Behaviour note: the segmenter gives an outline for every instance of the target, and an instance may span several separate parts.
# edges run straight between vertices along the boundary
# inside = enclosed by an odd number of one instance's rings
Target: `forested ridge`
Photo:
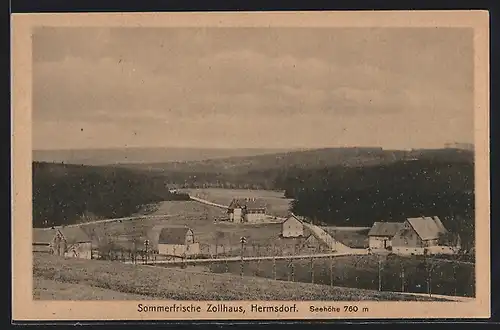
[[[472,163],[438,161],[417,160],[397,162],[390,164],[357,168],[336,167],[312,171],[298,170],[279,183],[285,191],[286,197],[293,198],[292,209],[296,214],[306,216],[320,223],[353,226],[370,226],[376,221],[403,221],[408,217],[431,216],[439,216],[448,230],[460,234],[465,248],[473,246],[474,236],[474,197],[474,167]]]
[[[151,173],[117,168],[33,162],[33,227],[45,227],[54,225],[71,224],[92,219],[124,217],[132,215],[146,205],[164,200],[188,199],[189,196],[170,193],[163,176]]]

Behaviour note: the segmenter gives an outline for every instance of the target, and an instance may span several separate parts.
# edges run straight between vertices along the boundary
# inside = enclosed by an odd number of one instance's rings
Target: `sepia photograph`
[[[170,14],[73,14],[19,15],[13,19],[13,232],[14,307],[23,318],[206,319],[429,317],[489,317],[489,284],[488,15],[483,12],[398,13],[291,13]]]

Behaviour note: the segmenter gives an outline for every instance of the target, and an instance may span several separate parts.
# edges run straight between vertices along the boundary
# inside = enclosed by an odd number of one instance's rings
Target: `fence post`
[[[401,292],[405,292],[405,279],[404,266],[402,261],[401,264]]]
[[[314,283],[314,257],[311,257],[310,261],[310,265],[311,279],[311,283],[315,284]]]
[[[330,259],[330,285],[333,286],[334,282],[333,265],[333,256],[331,256]]]
[[[272,263],[273,269],[273,278],[275,281],[277,276],[276,273],[276,263],[275,254],[273,253]]]
[[[428,291],[430,297],[432,294],[432,273],[433,269],[432,268],[432,263],[429,268],[428,281]]]
[[[379,255],[378,260],[378,291],[382,291],[382,279],[381,275],[382,261],[381,257]]]
[[[457,289],[458,283],[456,271],[456,264],[454,261],[453,265],[453,269],[454,283],[453,281],[454,285],[454,295],[457,296]]]
[[[291,279],[291,269],[292,265],[292,261],[291,257],[288,261],[288,263],[287,267],[289,271],[288,272],[287,280],[290,281]]]

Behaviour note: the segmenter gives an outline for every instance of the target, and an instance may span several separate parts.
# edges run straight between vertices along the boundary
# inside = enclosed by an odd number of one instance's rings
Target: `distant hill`
[[[84,149],[62,150],[33,150],[33,161],[44,162],[51,162],[71,164],[92,165],[108,165],[134,163],[142,164],[147,163],[179,162],[192,161],[199,161],[207,159],[212,159],[232,157],[245,157],[258,155],[271,154],[287,151],[289,149],[253,149],[249,148],[231,149],[211,148],[213,149],[201,148],[114,148],[110,149]]]
[[[168,172],[215,173],[238,174],[249,172],[288,168],[314,169],[335,166],[355,167],[386,164],[404,160],[455,161],[472,163],[474,159],[474,152],[457,149],[420,149],[408,151],[398,150],[385,150],[381,148],[368,148],[350,147],[348,148],[329,148],[283,152],[248,156],[243,156],[180,162],[134,163],[121,164],[121,166],[132,168]]]

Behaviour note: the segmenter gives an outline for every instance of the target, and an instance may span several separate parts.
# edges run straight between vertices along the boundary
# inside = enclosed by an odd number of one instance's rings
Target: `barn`
[[[402,223],[392,222],[375,222],[371,228],[368,233],[369,240],[368,244],[370,249],[375,250],[386,250],[392,248],[392,240],[393,238],[402,226]]]
[[[267,219],[266,212],[266,203],[260,199],[252,198],[234,198],[228,207],[228,213],[230,221],[237,223],[256,223],[265,221]]]
[[[166,227],[154,227],[148,234],[148,238],[150,241],[151,249],[156,251],[159,255],[174,256],[180,256],[178,257],[196,255],[200,254],[200,248],[199,243],[195,242],[195,239],[193,230],[187,227]]]
[[[441,221],[438,217],[421,217],[417,218],[409,218],[405,221],[400,229],[393,239],[393,251],[398,254],[423,254],[425,250],[430,251],[435,250],[439,246],[440,238],[448,233]]]
[[[304,236],[304,227],[302,222],[298,217],[294,215],[290,215],[286,220],[282,222],[281,231],[281,236],[285,238],[293,238],[300,237]]]
[[[70,227],[46,228],[33,228],[33,252],[44,252],[56,255],[75,258],[88,259],[92,259],[92,241],[89,235],[82,229],[76,226]]]

